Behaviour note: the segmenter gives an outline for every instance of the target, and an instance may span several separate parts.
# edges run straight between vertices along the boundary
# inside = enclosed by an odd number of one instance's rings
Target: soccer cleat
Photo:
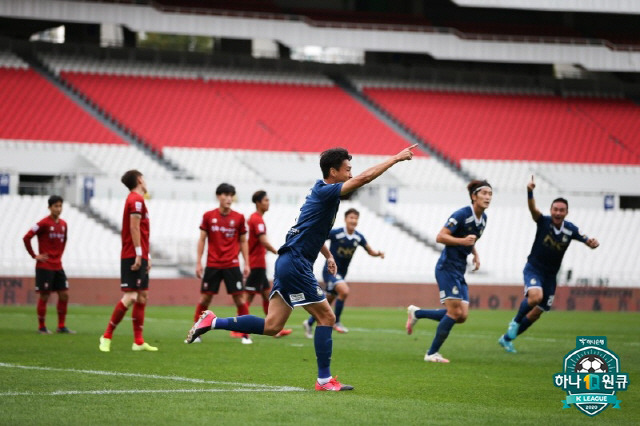
[[[202,343],[202,341],[200,337],[196,337],[192,343]],[[184,342],[186,344],[189,342],[185,339]]]
[[[308,322],[308,320],[304,320],[302,325],[303,325],[304,330],[305,334],[305,337],[309,339],[313,339],[314,338],[313,331],[313,327]]]
[[[71,330],[69,329],[65,326],[66,327],[58,327],[56,331],[56,333],[65,334],[76,334],[76,331]]]
[[[424,358],[424,361],[430,362],[443,363],[449,363],[450,361],[442,356],[440,353],[436,352],[436,353],[430,355],[427,353]]]
[[[242,337],[241,343],[245,345],[248,345],[253,343],[252,339],[247,335],[246,337]]]
[[[333,327],[334,330],[339,333],[344,334],[348,333],[349,331],[348,329],[339,322],[336,322]]]
[[[152,346],[145,342],[140,345],[139,345],[134,342],[132,345],[132,350],[135,351],[148,351],[153,352],[158,351],[158,348]]]
[[[518,334],[520,324],[512,320],[509,324],[507,332],[507,336],[512,340],[516,338]]]
[[[498,341],[499,344],[504,348],[506,352],[513,353],[517,353],[517,351],[514,347],[512,341],[508,341],[503,337],[505,336],[501,336]]]
[[[105,336],[100,336],[100,338],[99,342],[100,342],[99,346],[99,350],[103,352],[110,352],[111,340],[111,339],[103,337]]]
[[[415,312],[420,309],[420,308],[414,305],[409,305],[407,309],[408,314],[408,318],[406,324],[407,335],[411,335],[413,331],[413,328],[417,321],[418,320],[415,315]]]
[[[52,333],[48,328],[44,327],[40,327],[38,330],[38,333],[41,334],[52,334]]]
[[[245,337],[245,333],[234,331],[230,331],[230,337],[233,338],[241,338]]]
[[[326,384],[320,385],[316,380],[315,389],[317,391],[343,391],[352,390],[355,388],[352,386],[343,384],[337,381],[337,375],[334,379],[333,376]]]
[[[292,333],[292,329],[283,329],[275,335],[274,334],[274,338],[278,338],[286,336]]]
[[[212,311],[206,310],[201,315],[199,319],[192,327],[189,331],[186,339],[186,343],[190,344],[194,342],[196,338],[203,334],[212,329],[215,324],[216,315]]]

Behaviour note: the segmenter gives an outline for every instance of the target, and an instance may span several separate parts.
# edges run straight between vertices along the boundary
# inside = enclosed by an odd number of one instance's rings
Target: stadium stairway
[[[170,256],[161,249],[152,246],[150,254],[153,260],[154,266],[160,266],[164,267],[175,268],[181,276],[188,277],[193,277],[195,273],[172,261]],[[114,223],[95,209],[89,205],[72,205],[82,213],[95,222],[117,235],[120,236],[121,231],[119,227]]]
[[[29,66],[59,90],[66,96],[81,108],[106,127],[113,131],[122,139],[132,146],[137,148],[153,160],[172,174],[175,178],[182,179],[193,179],[195,178],[182,168],[163,156],[161,152],[154,149],[131,130],[127,128],[110,116],[81,92],[79,91],[61,77],[57,75],[31,51],[27,49],[15,49],[13,53],[29,64]]]

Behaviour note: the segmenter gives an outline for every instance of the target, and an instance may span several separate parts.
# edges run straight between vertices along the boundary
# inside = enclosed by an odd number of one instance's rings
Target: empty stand
[[[0,67],[0,138],[7,139],[105,143],[118,144],[123,143],[117,136],[94,119],[33,70],[21,67]]]
[[[402,122],[418,132],[420,136],[457,161],[468,159],[544,161],[579,163],[640,164],[635,152],[629,148],[639,144],[640,134],[625,133],[626,139],[618,141],[611,138],[611,130],[597,122],[598,117],[591,119],[582,112],[582,103],[549,96],[488,95],[418,90],[399,90],[366,88],[365,92]],[[640,108],[628,103],[616,104],[629,115],[636,116],[640,113]]]

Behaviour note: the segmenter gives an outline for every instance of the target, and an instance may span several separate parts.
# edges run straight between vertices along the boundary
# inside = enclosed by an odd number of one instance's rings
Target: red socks
[[[47,304],[44,300],[39,298],[37,304],[37,312],[39,328],[41,328],[45,327],[45,318],[46,314]]]
[[[203,312],[208,309],[208,305],[204,305],[199,303],[196,307],[194,318],[194,323],[197,322]]]
[[[63,300],[58,300],[57,304],[58,324],[58,328],[63,328],[65,327],[65,323],[67,311],[68,300],[62,301]]]
[[[115,307],[111,317],[110,321],[106,330],[103,337],[110,339],[112,338],[112,334],[116,327],[121,321],[126,313],[128,309],[120,300]]]
[[[144,344],[143,333],[144,316],[145,308],[145,304],[135,302],[133,306],[132,315],[132,322],[133,326],[134,340],[135,344],[140,345]]]
[[[268,314],[269,300],[267,299],[263,299],[262,301],[263,309],[266,316]]]
[[[249,315],[249,306],[246,302],[238,306],[237,307],[237,316]]]

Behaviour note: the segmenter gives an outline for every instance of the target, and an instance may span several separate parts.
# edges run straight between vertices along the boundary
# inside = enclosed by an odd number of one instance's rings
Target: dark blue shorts
[[[535,287],[541,288],[543,292],[543,298],[538,307],[544,311],[550,311],[553,302],[557,284],[556,278],[556,274],[549,274],[541,271],[527,262],[523,271],[524,279],[524,294],[526,296],[530,288]]]
[[[323,279],[326,286],[326,291],[332,294],[337,295],[335,288],[336,284],[345,283],[344,275],[339,273],[335,275],[330,274],[326,266],[323,270]]]
[[[271,291],[270,298],[276,293],[280,294],[284,301],[292,308],[309,304],[321,302],[326,299],[325,293],[320,287],[313,272],[313,265],[307,260],[293,251],[286,251],[279,256],[276,261],[273,287]]]
[[[468,287],[463,274],[446,268],[436,267],[435,274],[439,289],[439,294],[441,303],[448,299],[461,300],[467,302],[469,301]]]

